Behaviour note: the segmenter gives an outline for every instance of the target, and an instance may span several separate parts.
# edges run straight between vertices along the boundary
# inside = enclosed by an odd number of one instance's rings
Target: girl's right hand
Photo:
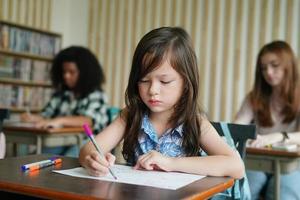
[[[256,148],[266,147],[275,143],[280,142],[281,142],[282,138],[282,134],[280,133],[270,133],[272,134],[262,135],[257,135],[257,138],[255,140],[251,140],[249,143],[249,146],[252,147],[258,147]]]
[[[24,122],[37,122],[43,119],[44,118],[39,115],[24,113],[23,112],[20,116],[20,120]]]
[[[84,166],[87,170],[88,173],[93,176],[104,176],[108,174],[109,172],[108,166],[109,167],[110,167],[114,165],[116,159],[114,155],[110,153],[107,153],[104,158],[96,151],[92,151],[91,154],[87,155],[84,160]]]

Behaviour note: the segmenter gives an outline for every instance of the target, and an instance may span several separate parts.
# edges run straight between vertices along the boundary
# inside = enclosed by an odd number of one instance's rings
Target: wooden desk
[[[33,126],[31,127],[27,125],[21,123],[19,124],[4,124],[3,129],[4,134],[5,132],[7,143],[12,143],[16,145],[19,144],[33,144],[37,146],[36,154],[41,154],[43,146],[48,147],[66,146],[71,145],[78,145],[80,148],[83,137],[83,131],[82,127],[75,127],[53,128],[45,129],[37,128]],[[18,151],[14,147],[14,155],[16,156]]]
[[[53,199],[68,199],[72,200],[91,199],[141,199],[145,200],[150,199],[205,199],[232,186],[234,182],[233,178],[223,177],[207,177],[197,181],[177,190],[158,189],[158,188],[103,181],[73,177],[51,172],[54,169],[67,169],[77,167],[79,166],[78,160],[70,157],[62,157],[62,165],[54,167],[55,166],[48,167],[34,173],[25,173],[20,170],[21,165],[49,158],[49,155],[29,155],[31,156],[17,157],[13,157],[0,160],[0,191],[6,193],[6,195],[27,195],[25,196]]]
[[[280,175],[283,174],[290,173],[296,170],[300,170],[300,149],[297,151],[286,151],[276,150],[269,148],[246,148],[246,157],[245,161],[246,169],[262,171],[274,174],[274,184],[275,198],[276,200],[280,199]]]

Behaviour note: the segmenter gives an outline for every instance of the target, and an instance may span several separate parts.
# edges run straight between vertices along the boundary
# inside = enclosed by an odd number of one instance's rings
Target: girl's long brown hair
[[[138,142],[138,138],[141,126],[142,118],[145,114],[149,113],[149,110],[140,98],[138,90],[138,82],[150,72],[159,67],[161,63],[167,59],[169,60],[171,65],[182,77],[184,81],[184,87],[182,96],[178,103],[175,106],[173,116],[169,119],[169,123],[176,127],[181,124],[185,125],[183,129],[184,133],[182,146],[187,156],[197,155],[200,149],[199,141],[200,135],[200,120],[199,116],[200,112],[200,108],[198,105],[198,100],[199,76],[195,53],[192,47],[190,37],[183,29],[176,27],[162,27],[151,31],[142,38],[137,46],[134,55],[128,84],[125,95],[126,108],[122,113],[122,117],[126,120],[126,125],[124,137],[123,154],[128,163],[134,164],[135,160],[135,155],[134,155]]]
[[[259,124],[259,125],[267,127],[272,126],[273,124],[270,111],[270,100],[272,92],[272,88],[266,81],[263,76],[261,59],[265,54],[270,53],[276,54],[283,62],[284,70],[285,73],[283,83],[281,84],[280,95],[284,103],[281,113],[284,117],[283,122],[288,123],[294,120],[299,110],[299,88],[298,71],[294,54],[290,46],[286,42],[282,41],[274,41],[270,43],[263,46],[258,55],[256,66],[256,74],[255,79],[254,86],[252,90],[249,95],[250,101]]]

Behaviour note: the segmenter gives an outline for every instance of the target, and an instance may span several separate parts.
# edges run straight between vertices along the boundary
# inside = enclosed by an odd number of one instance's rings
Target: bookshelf
[[[30,27],[14,23],[8,21],[0,20],[0,108],[8,108],[13,112],[24,112],[29,107],[31,111],[36,112],[40,111],[43,106],[47,103],[50,98],[52,92],[50,80],[50,69],[52,60],[54,56],[61,48],[62,37],[60,34]]]

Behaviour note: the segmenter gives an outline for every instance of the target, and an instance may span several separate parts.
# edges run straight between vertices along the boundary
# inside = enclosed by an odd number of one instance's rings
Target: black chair
[[[227,126],[230,133],[230,137],[233,141],[234,144],[230,144],[230,146],[235,145],[235,146],[239,153],[242,159],[244,159],[246,152],[246,143],[247,139],[255,139],[256,137],[256,129],[255,125],[245,125],[229,123],[225,123]],[[232,191],[228,191],[228,190],[224,191],[226,195],[230,194],[231,195],[230,199],[235,199],[237,190],[239,190],[241,200],[242,199],[250,199],[250,193],[248,180],[246,176],[244,178],[237,180],[235,180],[235,184]],[[220,122],[210,122],[217,131],[220,136],[225,136],[227,141],[228,141],[229,137],[226,137],[224,133]],[[217,197],[215,198],[217,199],[222,199]],[[214,200],[215,199],[213,196],[212,200]],[[229,196],[228,198],[225,199],[229,199]]]
[[[243,159],[244,159],[246,150],[246,143],[247,139],[256,139],[256,129],[255,125],[251,124],[252,125],[245,125],[239,124],[227,123],[231,136],[238,151]],[[222,131],[221,124],[218,122],[211,122],[211,123],[217,131],[218,132],[220,136],[224,136],[223,129]]]
[[[8,109],[4,109],[0,108],[0,132],[2,132],[3,120],[9,118],[9,110]]]

